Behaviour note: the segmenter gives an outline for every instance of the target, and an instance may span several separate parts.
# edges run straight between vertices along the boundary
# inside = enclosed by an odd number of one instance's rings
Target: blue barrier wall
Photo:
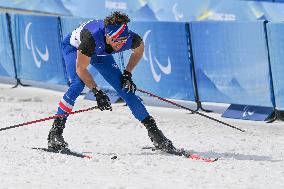
[[[197,79],[199,95],[201,101],[252,105],[267,106],[272,107],[272,98],[269,69],[268,54],[266,43],[265,31],[263,22],[193,22],[190,24],[193,54]]]
[[[154,93],[163,97],[176,99],[189,100],[194,101],[194,95],[191,74],[191,62],[189,61],[189,57],[187,40],[186,23],[156,22],[135,22],[129,24],[129,28],[140,35],[143,39],[145,45],[145,49],[143,57],[133,73],[135,82],[139,88],[151,91]],[[127,64],[131,51],[126,51],[123,56],[125,64]]]
[[[63,65],[63,59],[61,53],[60,37],[59,28],[59,19],[56,17],[50,17],[26,15],[11,15],[12,25],[13,40],[15,45],[15,53],[17,72],[19,79],[21,79],[23,83],[26,83],[22,80],[29,80],[43,82],[49,84],[55,84],[66,85],[67,81]]]
[[[274,90],[276,104],[276,108],[283,111],[284,109],[284,35],[283,37],[284,29],[284,23],[268,23],[267,25],[267,29],[270,57],[272,74]]]
[[[256,22],[190,22],[191,37],[200,101],[266,106],[272,107],[274,101],[269,70],[268,53],[266,43],[265,27],[262,21]],[[188,35],[185,22],[130,22],[129,28],[141,35],[145,44],[145,51],[143,57],[133,73],[135,82],[139,88],[148,90],[162,97],[185,100],[194,101],[194,89],[191,75],[192,69],[192,64],[189,59]],[[13,39],[15,49],[16,66],[18,77],[24,83],[29,85],[28,81],[37,81],[46,84],[52,84],[67,85],[67,80],[61,52],[61,30],[64,36],[77,27],[83,19],[77,18],[61,18],[61,22],[57,17],[47,17],[15,14],[11,15]],[[277,109],[284,110],[283,64],[284,56],[283,34],[284,28],[283,23],[268,23],[267,28],[272,72],[276,105]],[[0,76],[15,77],[12,55],[8,32],[8,23],[4,14],[0,14],[1,25],[0,44]],[[101,87],[110,87],[95,69],[89,68],[92,74]],[[123,52],[123,57],[118,55],[114,56],[119,65],[127,64],[131,51]]]
[[[11,47],[9,34],[8,29],[8,25],[7,21],[6,16],[5,14],[0,13],[0,76],[15,78],[15,72],[13,62],[12,48]]]

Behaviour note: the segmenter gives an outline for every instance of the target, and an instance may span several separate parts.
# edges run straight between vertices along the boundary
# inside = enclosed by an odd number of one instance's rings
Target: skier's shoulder
[[[143,41],[140,35],[132,31],[128,31],[131,33],[132,33],[132,44],[131,48],[134,49],[140,46],[141,42]]]
[[[94,20],[90,20],[82,24],[83,28],[88,30],[93,33],[95,33],[100,30],[104,29],[104,22],[103,20],[95,19]]]

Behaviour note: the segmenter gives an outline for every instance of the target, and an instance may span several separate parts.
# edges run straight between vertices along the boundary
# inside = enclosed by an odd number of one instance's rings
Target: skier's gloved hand
[[[121,77],[121,82],[122,86],[121,87],[124,91],[125,89],[127,93],[130,92],[135,93],[136,89],[136,85],[134,83],[132,79],[132,74],[129,72],[125,70],[124,71],[124,72],[122,76]]]
[[[101,90],[97,87],[96,87],[92,89],[92,91],[94,95],[96,98],[97,103],[98,107],[101,111],[105,110],[109,110],[112,111],[112,108],[111,103],[109,97]]]

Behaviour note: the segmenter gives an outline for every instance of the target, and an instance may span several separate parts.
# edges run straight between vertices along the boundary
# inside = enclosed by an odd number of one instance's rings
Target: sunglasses
[[[111,38],[112,42],[117,43],[126,43],[129,37],[129,35],[125,37],[115,38]]]

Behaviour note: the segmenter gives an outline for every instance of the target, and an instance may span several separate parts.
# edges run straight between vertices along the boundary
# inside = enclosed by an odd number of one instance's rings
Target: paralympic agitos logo
[[[242,116],[244,117],[248,116],[252,116],[255,112],[256,111],[252,111],[249,106],[245,106],[243,110],[244,111]]]
[[[171,72],[171,61],[169,57],[167,58],[168,62],[167,66],[163,66],[155,56],[153,58],[151,47],[151,43],[149,43],[148,48],[147,50],[146,47],[146,42],[148,37],[151,32],[151,30],[147,30],[144,35],[143,37],[143,41],[145,45],[145,51],[143,55],[143,59],[148,62],[150,63],[150,67],[153,77],[156,82],[159,82],[161,79],[161,73],[157,73],[157,72],[154,67],[154,62],[157,64],[161,72],[162,72],[167,75],[169,75]],[[148,56],[146,55],[146,51],[148,52]],[[154,61],[153,60],[154,58]]]
[[[39,68],[41,67],[42,61],[47,62],[49,59],[49,52],[47,46],[45,46],[45,51],[44,53],[40,51],[36,45],[37,44],[34,44],[33,38],[32,34],[29,34],[30,28],[32,24],[30,21],[26,26],[25,29],[25,44],[28,50],[31,50],[32,55],[36,66]]]

